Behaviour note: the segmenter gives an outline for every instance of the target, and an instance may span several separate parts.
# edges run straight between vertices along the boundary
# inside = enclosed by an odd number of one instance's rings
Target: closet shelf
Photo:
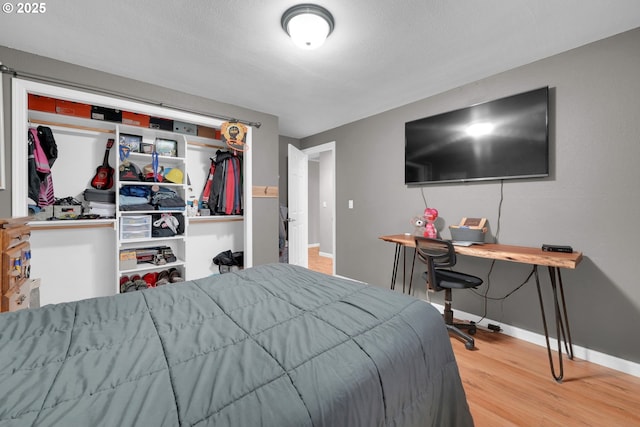
[[[107,227],[115,229],[115,219],[104,218],[106,219],[95,219],[73,220],[59,220],[37,221],[30,221],[29,224],[34,230],[60,230],[69,229],[92,228],[102,228]]]
[[[197,223],[216,222],[226,222],[243,221],[245,216],[239,215],[219,215],[217,216],[199,216],[187,217],[189,222]]]

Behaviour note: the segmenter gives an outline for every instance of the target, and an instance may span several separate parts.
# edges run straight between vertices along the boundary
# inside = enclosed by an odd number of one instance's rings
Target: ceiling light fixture
[[[298,47],[309,50],[317,48],[323,44],[326,38],[330,35],[334,28],[334,20],[332,15],[329,11],[322,7],[314,4],[301,4],[289,8],[283,15],[281,21],[282,28],[291,38]]]

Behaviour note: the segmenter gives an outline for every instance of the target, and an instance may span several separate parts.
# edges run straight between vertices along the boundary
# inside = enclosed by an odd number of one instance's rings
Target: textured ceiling
[[[0,14],[0,45],[155,84],[278,116],[281,135],[301,138],[439,93],[482,78],[640,26],[640,0],[355,0],[318,0],[335,16],[336,28],[323,47],[312,52],[295,48],[280,26],[281,13],[297,2],[290,0],[107,0],[56,0],[46,2],[46,12],[39,15]]]

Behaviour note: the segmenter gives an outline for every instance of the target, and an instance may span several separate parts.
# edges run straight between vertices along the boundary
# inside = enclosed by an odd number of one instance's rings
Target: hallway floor
[[[321,256],[319,252],[319,247],[310,247],[308,254],[308,265],[309,269],[315,271],[331,275],[333,274],[333,259],[329,257]]]

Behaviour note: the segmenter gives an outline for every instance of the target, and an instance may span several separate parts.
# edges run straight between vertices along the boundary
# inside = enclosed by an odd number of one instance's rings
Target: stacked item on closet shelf
[[[176,191],[170,188],[162,186],[155,188],[142,185],[128,185],[130,186],[121,187],[119,191],[119,202],[121,211],[136,211],[159,210],[185,210],[185,201]]]
[[[183,198],[179,196],[177,192],[170,188],[159,186],[156,191],[152,191],[150,200],[152,205],[158,210],[178,210],[185,211],[185,202]]]
[[[154,207],[150,204],[151,190],[149,186],[137,186],[131,185],[129,186],[121,187],[119,191],[119,199],[120,211],[137,211],[154,210]]]
[[[104,218],[111,218],[115,217],[115,191],[111,190],[101,190],[89,188],[84,191],[83,195],[85,202],[84,204],[86,212],[91,215],[97,215]]]
[[[123,293],[131,292],[175,283],[183,282],[184,280],[179,270],[175,268],[171,268],[157,272],[149,272],[143,275],[123,276],[120,279],[120,292]]]
[[[88,214],[93,215],[97,215],[102,218],[111,218],[115,217],[115,203],[104,203],[91,201],[87,203],[88,210]]]
[[[202,194],[203,205],[210,210],[212,215],[242,215],[243,210],[242,177],[242,165],[241,158],[234,153],[227,151],[218,150],[215,157],[211,159],[209,175]]]

